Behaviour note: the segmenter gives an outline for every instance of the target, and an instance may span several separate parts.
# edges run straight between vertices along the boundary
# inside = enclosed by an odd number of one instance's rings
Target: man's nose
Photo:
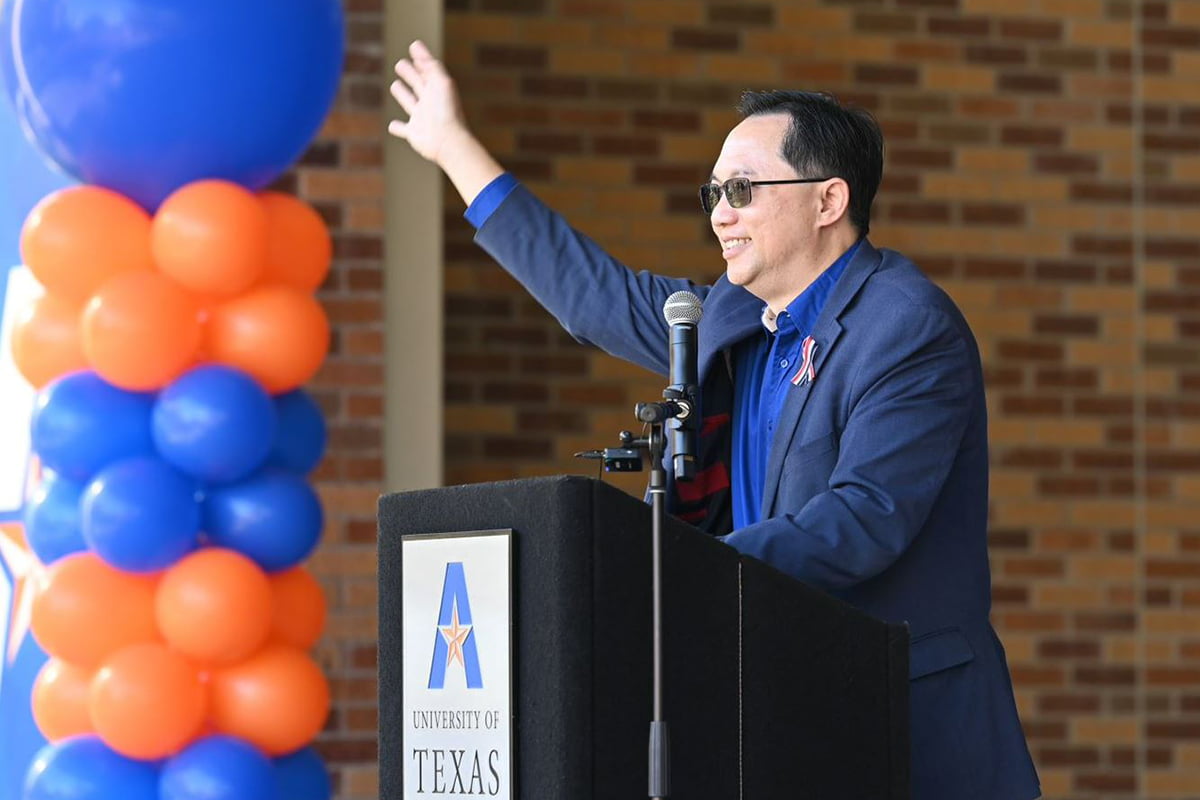
[[[711,222],[714,227],[729,224],[736,220],[737,216],[736,210],[729,204],[728,199],[722,191],[714,208],[710,217]]]

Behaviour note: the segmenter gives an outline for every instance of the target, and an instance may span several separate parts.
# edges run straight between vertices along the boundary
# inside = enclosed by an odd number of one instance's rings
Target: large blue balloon
[[[103,470],[87,485],[82,502],[82,527],[85,540],[98,556],[116,568],[132,572],[153,572],[167,568],[199,546],[201,510],[198,484],[159,459],[148,457],[140,457],[116,462]]]
[[[109,749],[97,736],[78,736],[44,747],[29,768],[24,791],[24,800],[158,800],[159,775],[155,765],[126,758]]]
[[[204,504],[204,529],[211,544],[236,550],[250,558],[266,571],[273,572],[287,569],[302,562],[317,546],[323,525],[323,514],[319,500],[310,485],[301,477],[284,471],[267,469],[242,482],[213,488],[207,493]]]
[[[81,501],[84,485],[46,470],[43,474],[41,480],[23,511],[26,538],[31,548],[43,564],[49,564],[69,554],[85,550],[87,546],[82,534],[81,517]]]
[[[42,150],[78,179],[115,189],[152,210],[174,189],[199,178],[224,178],[257,190],[272,182],[300,156],[316,134],[337,92],[344,50],[344,24],[340,0],[203,0],[195,2],[148,0],[7,0],[12,16],[14,103]]]
[[[280,800],[329,800],[332,794],[332,786],[328,771],[323,761],[313,748],[307,747],[292,754],[274,759]]]
[[[165,763],[161,778],[161,800],[293,800],[278,793],[273,766],[270,760],[248,743],[230,736],[214,735],[197,741]]]
[[[91,371],[67,374],[48,384],[38,394],[32,420],[31,445],[44,464],[58,473],[73,480],[85,482],[104,466],[120,458],[153,453],[150,424],[153,395],[129,392],[110,385]]]
[[[270,395],[252,378],[243,372],[222,365],[210,365],[194,369],[180,377],[161,392],[153,409],[152,428],[155,445],[163,459],[190,475],[206,482],[217,483],[233,482],[246,477],[263,465],[275,439],[277,423],[275,406]]]
[[[327,437],[327,430],[323,413],[320,408],[308,393],[300,389],[274,397],[279,424],[275,441],[267,464],[301,475],[306,475],[315,468],[324,454]]]
[[[20,125],[15,106],[0,99],[0,186],[4,187],[0,194],[0,260],[0,270],[22,262],[19,253],[19,237],[21,223],[40,200],[52,192],[69,184],[69,179],[38,151]],[[11,31],[12,1],[0,2],[0,82],[6,87],[13,81],[14,67],[11,55]]]

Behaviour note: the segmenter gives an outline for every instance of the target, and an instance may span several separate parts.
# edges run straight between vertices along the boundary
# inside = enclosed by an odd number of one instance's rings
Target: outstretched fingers
[[[425,79],[410,60],[402,58],[396,63],[394,68],[399,80],[395,82],[403,83],[414,97],[419,98],[425,87]]]
[[[406,117],[389,123],[388,130],[390,134],[406,141],[419,155],[436,162],[448,140],[466,131],[454,84],[441,62],[434,57],[423,43],[417,41],[410,45],[408,56],[398,60],[394,67],[396,78],[389,87],[389,91]]]
[[[389,90],[393,97],[404,111],[411,116],[418,103],[418,98],[405,82],[400,79],[396,79],[390,85]]]

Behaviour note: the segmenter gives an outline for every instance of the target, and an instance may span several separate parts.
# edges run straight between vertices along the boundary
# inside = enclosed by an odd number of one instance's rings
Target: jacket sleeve
[[[850,587],[878,574],[895,562],[921,531],[963,447],[982,447],[984,452],[975,456],[986,461],[986,441],[964,442],[972,415],[985,413],[974,345],[942,309],[925,307],[902,310],[893,308],[879,317],[880,326],[863,352],[854,353],[860,365],[845,399],[848,404],[827,486],[805,498],[790,497],[784,489],[806,465],[786,462],[779,482],[783,504],[772,517],[729,534],[724,540],[741,552],[757,557],[799,579],[828,590]]]
[[[577,340],[598,346],[613,355],[629,360],[665,376],[668,371],[667,325],[661,312],[668,295],[679,290],[693,291],[703,300],[709,289],[688,281],[633,271],[603,251],[594,241],[576,230],[522,186],[517,186],[477,232],[475,241],[523,285]]]

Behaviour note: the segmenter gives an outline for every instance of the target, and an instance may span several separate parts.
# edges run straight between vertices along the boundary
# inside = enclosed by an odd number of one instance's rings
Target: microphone
[[[664,317],[669,326],[670,384],[664,392],[664,399],[678,403],[680,409],[670,420],[674,472],[677,480],[688,481],[693,479],[696,471],[697,439],[700,420],[697,410],[698,380],[697,325],[702,315],[702,303],[696,295],[688,291],[676,291],[668,297],[663,308]]]

